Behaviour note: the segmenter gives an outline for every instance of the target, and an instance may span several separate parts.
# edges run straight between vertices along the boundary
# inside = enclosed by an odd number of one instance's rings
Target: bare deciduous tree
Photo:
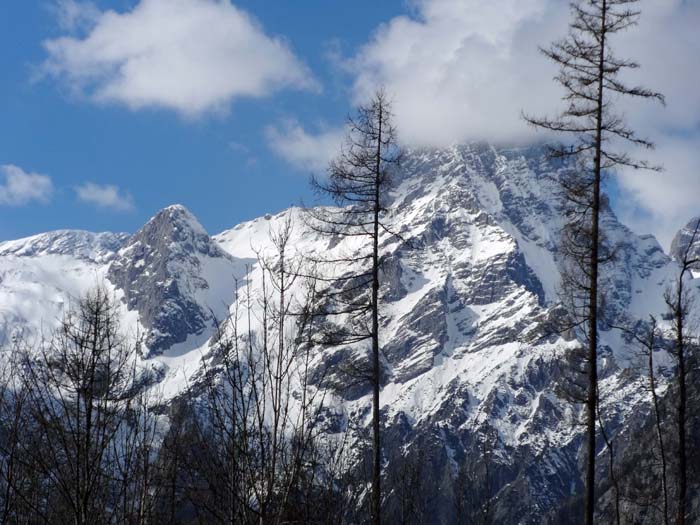
[[[205,380],[194,384],[191,393],[196,434],[197,453],[190,461],[195,485],[200,484],[195,504],[203,509],[204,515],[225,523],[284,523],[290,517],[305,513],[301,507],[313,505],[303,497],[313,498],[315,473],[308,470],[319,429],[320,413],[323,408],[323,389],[311,384],[310,369],[313,347],[309,343],[315,320],[311,310],[316,300],[316,283],[312,276],[301,276],[300,259],[289,252],[293,224],[288,219],[278,231],[271,232],[274,254],[258,253],[258,267],[261,273],[260,288],[255,290],[247,280],[244,293],[237,293],[231,314],[219,327],[212,344],[212,364],[205,363]]]
[[[324,312],[327,316],[343,316],[344,328],[339,331],[332,332],[322,343],[326,345],[346,345],[369,340],[371,344],[368,368],[359,372],[372,386],[372,430],[373,452],[371,512],[373,523],[378,524],[381,520],[381,493],[382,459],[380,432],[380,392],[381,382],[379,316],[380,267],[382,262],[379,237],[385,232],[393,235],[385,221],[392,172],[399,162],[400,156],[388,95],[378,90],[367,104],[358,107],[356,116],[348,118],[348,132],[345,144],[339,156],[329,166],[327,179],[313,179],[312,184],[319,193],[332,199],[340,208],[321,208],[310,210],[310,225],[313,230],[336,239],[347,238],[361,239],[363,243],[358,252],[323,261],[340,267],[346,273],[335,279],[338,290],[326,292],[327,307]],[[359,270],[347,272],[347,266],[358,265]]]
[[[672,321],[671,333],[674,345],[673,353],[677,362],[676,382],[677,386],[676,414],[677,420],[677,451],[678,473],[677,496],[677,517],[676,522],[681,525],[685,523],[687,508],[688,474],[687,449],[687,416],[688,402],[687,382],[689,355],[694,346],[690,333],[690,313],[693,306],[693,302],[686,285],[687,280],[692,277],[692,270],[700,268],[700,258],[696,258],[693,254],[692,249],[700,236],[700,218],[696,223],[688,243],[683,252],[679,261],[680,271],[676,282],[675,289],[668,291],[665,295],[665,299]]]
[[[650,393],[654,422],[654,428],[658,450],[658,456],[660,467],[661,502],[660,511],[663,517],[664,524],[668,525],[669,521],[668,465],[666,440],[662,428],[664,424],[664,416],[661,400],[658,393],[658,382],[654,352],[660,349],[663,341],[657,319],[651,314],[648,323],[639,321],[631,328],[623,326],[618,328],[634,341],[640,349],[640,356],[643,360],[649,382],[647,389]],[[653,502],[658,500],[658,488],[653,485],[649,486],[641,480],[636,485],[640,486],[640,493],[631,494],[631,500],[637,503],[641,499],[641,505],[644,509],[651,507]],[[652,473],[645,471],[637,474],[644,477]]]
[[[26,352],[23,358],[20,379],[26,392],[27,422],[33,431],[22,445],[21,455],[40,480],[41,501],[44,506],[41,510],[50,520],[67,521],[80,525],[98,522],[109,523],[120,519],[114,495],[120,492],[116,481],[122,451],[118,445],[122,433],[127,431],[126,422],[129,403],[134,391],[134,350],[120,331],[117,307],[104,288],[98,287],[79,299],[76,307],[70,310],[47,345],[40,344],[35,352]]]
[[[571,196],[576,208],[575,233],[568,237],[577,251],[583,250],[582,280],[575,283],[576,287],[585,294],[585,326],[588,349],[585,363],[588,379],[586,398],[587,458],[585,476],[586,488],[585,523],[592,525],[594,517],[597,398],[598,371],[597,367],[599,308],[599,266],[606,256],[600,252],[601,244],[600,218],[602,206],[601,181],[605,172],[619,166],[654,169],[649,163],[633,159],[614,142],[629,143],[651,149],[652,143],[639,137],[614,110],[613,100],[623,96],[664,101],[662,95],[641,87],[627,86],[620,78],[621,72],[639,67],[636,62],[615,56],[612,50],[611,39],[614,35],[635,25],[641,12],[634,8],[638,0],[582,0],[572,4],[573,17],[568,37],[543,50],[544,55],[560,67],[560,74],[554,79],[564,88],[566,108],[557,118],[524,117],[530,124],[546,130],[568,134],[573,138],[568,146],[552,149],[555,156],[577,156],[587,163],[586,174],[574,186]]]

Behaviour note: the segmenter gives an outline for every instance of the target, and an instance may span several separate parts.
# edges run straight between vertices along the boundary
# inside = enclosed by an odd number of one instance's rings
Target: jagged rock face
[[[544,515],[582,490],[580,467],[582,444],[577,408],[556,395],[565,378],[560,361],[565,348],[582,343],[549,334],[550,319],[561,314],[559,304],[562,263],[559,248],[563,212],[556,179],[571,167],[548,159],[540,148],[500,149],[478,144],[446,149],[407,151],[392,195],[393,207],[385,222],[402,238],[383,235],[382,304],[381,342],[383,358],[382,417],[386,424],[385,451],[424,451],[427,477],[441,488],[429,511],[435,523],[454,523],[455,517],[450,497],[454,472],[460,464],[478,463],[483,454],[481,436],[493,436],[492,519],[498,522],[540,523]],[[601,340],[601,399],[614,423],[609,432],[624,426],[627,417],[646,402],[633,354],[616,331],[605,328],[663,311],[663,291],[672,281],[675,267],[652,236],[638,237],[620,223],[608,207],[601,218],[607,236],[617,249],[617,257],[606,264],[601,276],[601,289],[605,291]],[[324,351],[317,363],[317,376],[327,380],[341,400],[332,410],[364,422],[369,422],[369,386],[347,376],[339,365],[367,361],[367,344]],[[284,220],[286,214],[247,223],[216,237],[223,247],[238,257],[244,255],[250,238],[260,239],[260,231]],[[294,239],[300,252],[360,254],[353,241],[323,239],[307,234]],[[347,274],[360,268],[349,264]]]
[[[555,180],[570,166],[548,160],[542,148],[495,148],[481,143],[438,150],[407,151],[391,197],[392,205],[385,222],[402,237],[382,236],[381,342],[383,356],[382,418],[385,423],[384,449],[390,465],[393,452],[422,453],[427,478],[440,491],[428,510],[435,523],[454,523],[454,476],[460,465],[483,464],[484,436],[490,437],[492,522],[541,523],[554,509],[581,493],[582,428],[576,425],[577,409],[555,393],[565,380],[560,360],[566,348],[580,344],[571,333],[565,338],[549,333],[550,320],[561,315],[560,296],[562,207]],[[175,205],[159,213],[115,253],[105,253],[100,269],[123,295],[126,308],[136,313],[147,338],[151,361],[174,367],[161,377],[168,397],[178,394],[173,354],[194,378],[202,355],[209,351],[208,341],[213,318],[224,318],[234,300],[234,278],[245,278],[253,287],[261,282],[261,270],[255,263],[256,252],[274,254],[268,235],[293,215],[295,226],[290,245],[300,254],[361,254],[355,240],[329,239],[306,229],[296,209],[245,223],[211,238],[186,209]],[[624,430],[629,419],[648,403],[634,347],[616,331],[606,327],[664,312],[663,292],[672,284],[678,270],[653,237],[638,237],[620,223],[608,208],[601,219],[607,238],[617,246],[617,257],[605,265],[600,286],[606,293],[601,335],[601,404],[611,437]],[[334,390],[327,407],[328,432],[341,432],[348,419],[366,428],[371,410],[368,385],[346,377],[341,365],[367,360],[367,344],[317,350],[312,377],[323,378]],[[39,287],[61,289],[62,280],[35,269],[25,279],[44,279]],[[0,244],[0,267],[17,268],[16,256],[3,254],[9,243]],[[0,284],[0,311],[17,311]],[[334,270],[347,274],[361,269],[358,263]],[[14,293],[20,285],[12,282],[7,289]]]
[[[59,230],[52,232],[46,233],[19,240],[0,243],[0,256],[37,257],[49,255],[65,255],[92,262],[101,263],[110,261],[128,238],[129,234],[99,233],[74,230]]]
[[[693,260],[700,259],[700,217],[694,218],[676,234],[672,242],[670,253],[674,260],[681,262],[686,254],[689,260]],[[693,265],[693,269],[700,269],[700,263]]]
[[[224,268],[233,264],[232,258],[220,249],[190,212],[180,205],[175,205],[162,210],[139,231],[129,239],[109,268],[108,277],[117,290],[121,290],[128,309],[138,311],[141,325],[146,331],[145,344],[151,354],[157,354],[187,340],[189,335],[201,335],[211,324],[215,315],[210,309],[221,312],[221,305],[209,304],[210,291],[217,295],[221,290],[212,290],[208,279],[211,267]],[[231,282],[222,284],[226,291],[232,290],[233,274],[231,270]],[[230,302],[221,303],[227,307]]]

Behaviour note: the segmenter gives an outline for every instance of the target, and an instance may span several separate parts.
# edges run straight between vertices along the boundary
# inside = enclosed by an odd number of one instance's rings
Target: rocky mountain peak
[[[144,243],[162,253],[177,251],[184,253],[209,255],[214,257],[223,256],[223,252],[218,247],[210,238],[203,226],[189,210],[180,204],[175,204],[162,209],[141,228],[129,241],[129,246],[139,242]]]
[[[700,258],[700,216],[691,219],[683,228],[681,228],[674,238],[671,245],[670,254],[673,259],[679,262],[683,259],[684,255],[687,253],[690,259],[696,259]],[[693,269],[700,269],[700,265],[698,265]]]
[[[211,308],[220,309],[218,304],[208,304],[211,265],[225,266],[232,263],[232,259],[213,241],[194,215],[181,205],[172,205],[160,211],[129,239],[109,268],[108,278],[123,295],[128,309],[138,311],[141,325],[147,331],[145,343],[151,353],[160,353],[176,344],[185,342],[189,335],[201,335],[209,325],[212,318]]]

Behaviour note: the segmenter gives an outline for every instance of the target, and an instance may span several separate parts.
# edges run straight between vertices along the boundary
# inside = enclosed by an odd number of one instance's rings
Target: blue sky
[[[345,116],[355,103],[380,84],[393,94],[399,130],[405,144],[439,146],[472,140],[519,143],[542,139],[521,123],[520,111],[551,112],[560,96],[550,78],[556,73],[537,52],[537,48],[564,34],[569,15],[566,0],[304,0],[300,1],[204,0],[2,0],[0,12],[0,240],[61,228],[134,232],[159,209],[176,201],[189,207],[211,233],[310,198],[307,181],[310,170],[320,169],[336,150]],[[653,231],[665,245],[675,229],[700,210],[700,99],[697,95],[700,3],[681,0],[644,0],[642,23],[618,42],[619,50],[643,63],[637,81],[664,92],[670,102],[666,108],[626,105],[621,108],[634,126],[660,146],[650,158],[667,166],[662,183],[657,176],[621,172],[615,193],[618,213],[639,232]]]
[[[93,230],[134,231],[159,209],[174,202],[183,203],[194,212],[210,232],[216,232],[247,219],[285,208],[308,196],[307,173],[303,168],[296,168],[270,152],[265,139],[265,127],[289,118],[339,125],[349,110],[347,75],[331,64],[328,55],[333,49],[352,50],[366,41],[377,25],[403,9],[401,1],[358,0],[351,4],[324,0],[304,0],[302,9],[292,6],[298,2],[235,2],[258,20],[268,35],[281,35],[322,86],[322,92],[287,89],[263,98],[232,99],[228,113],[187,118],[166,109],[151,108],[135,111],[117,104],[94,104],[73,93],[56,78],[37,79],[37,70],[47,58],[41,42],[65,34],[58,22],[54,4],[47,0],[3,0],[0,6],[0,67],[3,73],[0,88],[0,164],[13,164],[29,172],[50,175],[55,189],[49,203],[32,202],[22,206],[0,206],[0,239],[9,239],[57,228],[77,228]],[[115,185],[133,197],[133,208],[125,211],[78,201],[74,188],[89,181],[102,185]],[[95,2],[99,9],[128,12],[138,1],[115,0]]]

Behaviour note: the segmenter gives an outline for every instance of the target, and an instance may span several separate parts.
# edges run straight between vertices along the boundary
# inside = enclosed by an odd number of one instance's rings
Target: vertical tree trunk
[[[678,363],[679,391],[678,408],[678,450],[679,466],[678,495],[677,525],[685,525],[685,517],[687,490],[686,433],[685,425],[686,421],[686,374],[684,328],[683,295],[683,273],[681,273],[678,286],[676,320]]]
[[[372,364],[373,386],[373,470],[372,493],[372,515],[374,525],[379,525],[381,521],[381,478],[380,407],[379,399],[380,381],[378,302],[379,282],[379,230],[381,159],[382,131],[382,107],[379,111],[376,162],[373,228],[372,281]]]
[[[569,225],[573,231],[568,254],[575,266],[572,277],[570,287],[573,317],[577,318],[576,326],[585,325],[584,336],[587,340],[584,361],[587,385],[580,385],[585,392],[576,391],[575,400],[584,404],[586,424],[585,506],[584,513],[586,525],[593,525],[595,505],[596,423],[598,371],[597,367],[599,275],[601,246],[604,241],[600,235],[601,189],[601,172],[619,165],[637,169],[660,170],[647,162],[635,160],[623,152],[615,152],[606,148],[608,137],[648,148],[654,144],[638,137],[612,110],[614,100],[606,100],[605,93],[609,92],[616,96],[626,96],[664,101],[663,95],[640,87],[628,87],[617,78],[623,71],[639,67],[634,61],[617,58],[609,49],[608,37],[635,25],[640,12],[630,7],[640,0],[582,0],[571,3],[574,21],[569,25],[569,36],[552,44],[551,48],[542,50],[545,56],[560,66],[560,73],[555,79],[563,88],[566,107],[555,119],[524,117],[533,126],[575,137],[574,141],[552,149],[556,157],[566,157],[593,154],[592,181],[587,176],[573,175],[573,183],[569,188],[564,180],[565,192],[570,200],[572,219]],[[591,244],[582,247],[581,241],[587,241]]]
[[[594,525],[595,491],[596,426],[597,402],[597,354],[598,290],[599,244],[599,227],[602,155],[603,95],[605,72],[605,33],[607,8],[606,0],[603,0],[601,10],[600,52],[598,66],[598,84],[596,118],[596,132],[594,166],[594,181],[592,207],[590,277],[589,310],[588,329],[589,333],[588,364],[587,423],[587,461],[586,476],[585,521],[586,525]]]
[[[368,513],[373,524],[381,523],[381,482],[382,466],[380,405],[381,369],[379,329],[380,251],[380,228],[392,235],[383,222],[383,198],[390,186],[390,167],[399,164],[400,151],[396,141],[396,131],[391,122],[391,109],[385,93],[379,89],[367,105],[358,107],[357,116],[348,118],[348,131],[344,147],[338,157],[329,164],[327,183],[312,177],[312,184],[320,193],[331,196],[340,209],[333,210],[309,211],[311,228],[316,232],[337,237],[360,237],[366,240],[366,251],[360,259],[372,266],[365,269],[364,264],[360,273],[350,272],[337,278],[338,283],[350,283],[350,279],[361,278],[362,282],[359,288],[353,285],[347,292],[328,293],[327,304],[323,309],[326,316],[348,315],[346,327],[341,330],[334,323],[327,335],[319,337],[323,345],[334,346],[346,343],[353,344],[371,340],[367,366],[362,365],[362,370],[347,371],[370,382],[372,389],[372,465],[371,494]],[[340,262],[356,263],[357,253],[352,255],[325,261],[336,265]]]
[[[653,351],[655,344],[656,322],[652,317],[652,324],[649,341],[648,354],[648,362],[650,386],[655,417],[655,425],[659,446],[662,470],[662,484],[663,506],[664,525],[668,525],[669,521],[668,514],[668,499],[667,476],[666,454],[661,426],[661,416],[658,397],[656,393],[656,383],[654,370]]]

